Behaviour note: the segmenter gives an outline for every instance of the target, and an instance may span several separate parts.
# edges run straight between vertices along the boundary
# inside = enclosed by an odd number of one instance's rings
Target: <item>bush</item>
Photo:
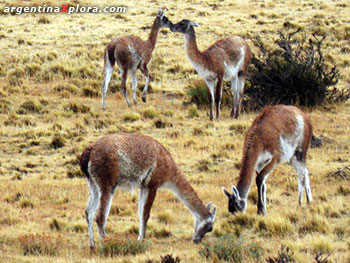
[[[260,261],[262,258],[262,253],[263,251],[261,247],[255,243],[250,241],[246,242],[242,237],[238,238],[233,234],[228,234],[221,237],[212,244],[204,243],[204,247],[199,251],[200,255],[208,259],[217,257],[220,260],[224,260],[230,262],[249,262],[249,258],[255,261]]]
[[[261,39],[257,37],[253,39],[253,43],[260,49],[261,53],[259,57],[253,56],[246,93],[249,97],[251,107],[257,109],[266,105],[283,104],[305,106],[311,107],[325,103],[334,103],[340,101],[344,101],[350,98],[350,90],[340,90],[334,87],[330,88],[336,84],[340,76],[337,67],[327,65],[322,50],[322,46],[325,36],[320,39],[314,33],[307,43],[304,40],[294,41],[293,36],[301,31],[298,29],[297,31],[287,34],[280,30],[278,39],[273,42],[279,47],[273,50],[267,49]]]

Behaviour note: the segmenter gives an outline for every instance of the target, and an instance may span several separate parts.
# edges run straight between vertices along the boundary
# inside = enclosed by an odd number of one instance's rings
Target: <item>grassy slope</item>
[[[147,106],[141,102],[129,109],[121,95],[109,93],[107,98],[108,112],[100,110],[100,97],[86,97],[83,92],[99,92],[103,79],[103,48],[114,36],[129,34],[136,34],[145,39],[158,8],[165,6],[170,10],[168,17],[174,22],[186,17],[202,25],[197,30],[198,45],[202,49],[219,38],[234,34],[249,38],[257,34],[270,41],[285,21],[303,27],[306,31],[315,30],[327,33],[328,60],[337,62],[343,77],[339,87],[349,85],[350,59],[348,47],[350,38],[349,19],[350,7],[348,1],[298,1],[249,1],[244,5],[227,0],[219,2],[194,1],[180,4],[150,1],[134,6],[128,2],[117,2],[128,6],[128,12],[120,15],[101,14],[45,15],[50,24],[37,23],[43,15],[33,14],[1,17],[0,34],[0,90],[1,94],[0,129],[0,259],[7,258],[14,262],[82,262],[92,258],[96,262],[105,262],[105,257],[88,255],[88,242],[84,211],[89,192],[85,182],[82,178],[69,179],[67,173],[79,173],[76,158],[87,144],[104,134],[120,131],[138,131],[153,136],[166,146],[205,202],[213,201],[219,208],[213,234],[207,235],[206,240],[212,240],[221,235],[232,232],[241,232],[247,240],[254,240],[264,248],[265,257],[276,254],[281,243],[290,246],[299,262],[312,262],[313,251],[317,246],[336,250],[331,258],[336,263],[350,260],[349,191],[348,181],[326,177],[328,173],[350,164],[349,117],[350,107],[349,103],[328,109],[318,109],[310,113],[314,124],[315,134],[321,134],[327,139],[322,149],[310,149],[308,161],[314,201],[310,207],[297,208],[297,177],[290,166],[282,166],[275,170],[268,180],[268,213],[266,217],[257,217],[253,201],[256,197],[254,184],[246,214],[237,216],[253,222],[250,227],[231,223],[232,216],[227,213],[226,200],[219,187],[236,183],[245,129],[250,125],[256,113],[243,114],[238,121],[229,119],[229,109],[224,108],[221,120],[214,123],[209,122],[206,109],[199,110],[199,117],[189,118],[189,108],[183,105],[185,98],[184,87],[192,80],[199,79],[184,56],[182,36],[162,30],[149,68],[155,80],[151,83],[153,91],[149,96]],[[169,253],[180,256],[183,262],[203,262],[198,253],[200,246],[192,244],[193,220],[189,212],[167,191],[161,189],[153,207],[148,229],[148,240],[152,244],[145,254],[112,260],[116,262],[145,262],[146,258],[159,260],[159,256]],[[126,191],[117,191],[107,225],[108,236],[134,236],[133,229],[138,226],[137,207],[137,192],[132,197]],[[31,233],[37,234],[52,247],[58,246],[58,255],[49,259],[44,256],[23,256],[23,237]],[[19,109],[25,101],[35,102],[39,113]],[[51,144],[55,136],[62,136],[65,141],[65,147],[54,149]],[[171,236],[167,238],[156,237],[163,228],[171,232]],[[157,119],[167,123],[165,129],[157,129],[154,124]],[[115,73],[111,86],[119,85],[119,75]],[[130,122],[124,120],[136,114],[137,121]],[[93,5],[92,1],[80,1],[80,5]],[[154,115],[154,119],[146,117],[145,111]],[[47,5],[56,6],[55,2],[45,1]],[[0,8],[11,2],[2,1]],[[110,0],[105,6],[116,4]],[[198,134],[199,127],[204,133]]]

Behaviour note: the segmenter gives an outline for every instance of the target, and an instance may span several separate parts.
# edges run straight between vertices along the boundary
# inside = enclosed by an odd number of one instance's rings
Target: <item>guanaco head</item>
[[[234,193],[230,194],[223,186],[222,189],[223,193],[228,197],[228,209],[231,214],[235,213],[238,211],[243,212],[246,208],[246,200],[241,198],[239,194],[239,192],[235,186],[231,186],[232,192]]]
[[[171,21],[165,16],[166,11],[167,11],[166,9],[162,10],[161,9],[158,11],[157,18],[158,19],[160,24],[160,28],[169,28],[173,25]]]
[[[199,24],[186,19],[184,19],[182,20],[176,24],[173,24],[170,28],[171,31],[174,32],[182,33],[184,34],[188,33],[191,28],[195,27],[199,27]]]
[[[195,222],[195,229],[193,237],[193,242],[197,244],[201,242],[206,233],[211,232],[213,229],[214,222],[216,214],[216,207],[214,204],[213,210],[211,213],[210,210],[212,203],[210,202],[207,206],[207,208],[210,214],[209,217],[203,220],[197,219]]]

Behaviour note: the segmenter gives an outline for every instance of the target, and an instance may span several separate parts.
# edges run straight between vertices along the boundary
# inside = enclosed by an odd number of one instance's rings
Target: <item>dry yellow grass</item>
[[[281,244],[289,246],[294,253],[297,262],[313,262],[314,252],[335,250],[330,258],[331,262],[350,262],[349,180],[326,176],[331,172],[350,164],[350,104],[319,108],[309,113],[313,121],[315,134],[325,136],[323,148],[311,149],[308,155],[308,165],[314,201],[310,207],[297,208],[297,178],[293,169],[287,165],[277,168],[267,181],[268,213],[266,217],[256,216],[256,186],[252,186],[247,212],[236,217],[227,213],[227,200],[219,187],[236,183],[242,150],[244,132],[257,113],[245,113],[237,120],[229,119],[229,108],[224,108],[221,120],[210,123],[206,109],[198,109],[182,104],[186,98],[184,87],[193,80],[199,79],[184,55],[182,36],[162,29],[149,68],[154,80],[151,82],[153,93],[149,95],[147,105],[141,102],[129,109],[119,92],[107,96],[108,111],[104,112],[100,107],[100,91],[103,80],[103,50],[112,38],[121,35],[134,34],[146,39],[155,14],[160,7],[168,7],[168,18],[175,22],[183,18],[190,18],[202,25],[197,30],[198,44],[201,50],[220,38],[234,34],[244,36],[247,40],[257,34],[267,40],[272,40],[284,23],[293,26],[300,26],[308,32],[314,30],[327,35],[326,44],[329,61],[338,63],[342,77],[338,87],[348,86],[350,82],[350,29],[349,25],[350,1],[245,1],[193,1],[182,3],[149,0],[136,4],[126,1],[118,1],[118,5],[129,7],[125,14],[29,14],[1,16],[0,29],[0,165],[0,262],[144,262],[148,259],[158,263],[161,255],[172,254],[181,258],[181,262],[203,262],[208,261],[198,254],[203,245],[196,245],[192,242],[193,218],[186,208],[168,191],[160,190],[152,210],[146,242],[151,242],[145,253],[111,259],[88,253],[88,238],[84,212],[88,196],[88,188],[79,171],[77,157],[85,146],[105,134],[121,131],[142,132],[155,138],[167,147],[204,202],[212,201],[219,207],[213,233],[206,236],[204,241],[210,241],[229,233],[240,233],[248,241],[254,241],[263,248],[264,257],[275,256]],[[137,192],[132,196],[128,192],[117,190],[107,224],[108,238],[134,237],[138,225],[137,206]],[[11,5],[37,5],[58,6],[67,2],[45,1],[5,1],[1,2],[0,8]],[[24,247],[28,242],[37,243],[47,249],[38,255],[25,255]],[[82,1],[72,1],[83,6],[115,6],[115,1]],[[111,88],[118,86],[120,78],[116,69],[111,82]]]

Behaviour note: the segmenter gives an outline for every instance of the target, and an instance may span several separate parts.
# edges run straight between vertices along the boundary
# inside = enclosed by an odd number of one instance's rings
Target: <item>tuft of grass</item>
[[[148,108],[144,110],[143,109],[142,115],[144,118],[149,119],[153,119],[159,115],[157,111],[152,107],[153,108]]]
[[[232,234],[228,234],[220,237],[219,239],[215,239],[215,241],[210,243],[205,243],[199,252],[200,255],[204,257],[208,260],[218,258],[222,263],[222,260],[229,262],[233,262],[237,263],[244,262],[248,262],[251,260],[255,262],[262,260],[263,254],[263,250],[261,246],[254,242],[250,241],[246,241],[242,236],[239,238]]]
[[[203,135],[204,132],[203,131],[201,128],[195,127],[193,130],[192,134],[195,136],[198,136]]]
[[[91,111],[90,107],[84,104],[79,104],[72,102],[70,102],[64,106],[64,110],[67,112],[80,113],[87,114],[85,113],[90,113]]]
[[[13,86],[20,86],[23,82],[22,78],[25,76],[25,71],[23,68],[19,67],[16,67],[8,71],[7,74],[7,79],[10,85]]]
[[[337,194],[338,193],[341,195],[346,196],[350,195],[350,187],[345,187],[347,186],[340,185],[337,190]]]
[[[40,16],[39,21],[38,19],[38,24],[50,24],[50,21],[48,17],[46,16]]]
[[[7,114],[11,112],[11,109],[12,103],[6,99],[2,98],[0,100],[0,114]]]
[[[61,231],[63,228],[63,223],[59,222],[55,217],[50,223],[49,226],[51,230]]]
[[[328,233],[330,228],[329,225],[325,219],[319,216],[313,216],[313,217],[308,219],[300,225],[298,231],[300,234],[315,233],[321,233],[325,234]]]
[[[202,172],[206,172],[210,170],[211,163],[207,159],[203,159],[199,161],[197,167],[198,170]]]
[[[26,255],[43,256],[57,256],[61,243],[60,238],[55,239],[50,236],[49,236],[42,234],[27,234],[19,237],[18,239],[23,255],[28,256]]]
[[[330,253],[334,248],[332,244],[328,239],[324,238],[320,238],[312,243],[312,251],[316,254],[321,254]]]
[[[168,132],[167,135],[168,137],[173,138],[178,138],[180,134],[180,132],[176,130],[174,131]]]
[[[180,263],[181,261],[179,257],[173,258],[174,257],[170,254],[165,256],[160,256],[161,260],[161,263]]]
[[[67,173],[67,177],[71,179],[74,178],[84,178],[85,176],[81,170],[78,165],[67,165],[66,169]]]
[[[154,126],[159,129],[163,129],[167,127],[171,127],[173,126],[171,122],[170,124],[168,121],[160,119],[156,119],[158,120],[154,121]]]
[[[293,233],[293,227],[289,221],[282,218],[263,218],[258,221],[257,228],[260,232],[265,232],[272,236],[278,236],[283,237],[289,235]]]
[[[197,80],[190,84],[186,89],[187,96],[190,98],[190,102],[198,105],[205,105],[209,103],[209,99],[208,94],[206,83],[205,84],[204,80]]]
[[[233,131],[240,134],[244,134],[245,132],[248,128],[248,126],[240,124],[232,124],[231,126],[230,124],[229,130]]]
[[[36,101],[28,100],[21,104],[17,111],[18,114],[38,114],[42,112],[42,106],[38,103]]]
[[[11,239],[7,236],[0,236],[0,248],[2,249],[6,246],[11,246],[13,244],[13,240]]]
[[[21,199],[19,204],[21,208],[34,208],[34,204],[31,200],[27,199]]]
[[[231,224],[236,225],[240,225],[241,227],[248,228],[252,228],[256,222],[257,217],[254,215],[250,215],[246,213],[236,213],[233,218],[228,221]]]
[[[122,117],[123,121],[128,122],[133,122],[137,121],[141,119],[141,117],[139,113],[131,112],[127,112],[125,113],[124,113]]]
[[[99,249],[99,253],[104,256],[107,257],[112,257],[130,255],[135,255],[143,253],[148,249],[149,245],[149,243],[141,242],[136,241],[138,240],[127,239],[129,240],[121,239],[109,239],[104,242],[103,246]]]
[[[97,97],[99,96],[99,92],[94,89],[91,87],[84,87],[82,90],[83,95],[87,97]]]
[[[86,226],[81,224],[74,224],[71,228],[70,226],[70,230],[76,233],[85,233],[86,231]]]
[[[154,232],[154,236],[158,239],[163,238],[167,238],[171,236],[171,232],[164,228],[163,228],[159,230],[157,230]]]
[[[71,94],[77,94],[79,89],[78,88],[77,86],[71,83],[58,83],[60,84],[56,84],[53,89],[54,89],[55,92],[63,93],[65,92]]]
[[[188,117],[191,118],[199,117],[199,115],[198,110],[196,105],[193,105],[189,108],[188,113]]]
[[[173,221],[172,219],[172,215],[167,211],[162,211],[158,216],[158,220],[159,222],[167,224],[172,222]]]
[[[294,255],[294,253],[290,251],[290,248],[288,247],[284,247],[283,244],[279,252],[277,257],[269,257],[266,261],[269,263],[290,263],[295,262]]]
[[[64,138],[61,134],[57,133],[56,133],[52,139],[51,143],[50,144],[51,147],[55,149],[61,148],[64,147],[66,142]]]

